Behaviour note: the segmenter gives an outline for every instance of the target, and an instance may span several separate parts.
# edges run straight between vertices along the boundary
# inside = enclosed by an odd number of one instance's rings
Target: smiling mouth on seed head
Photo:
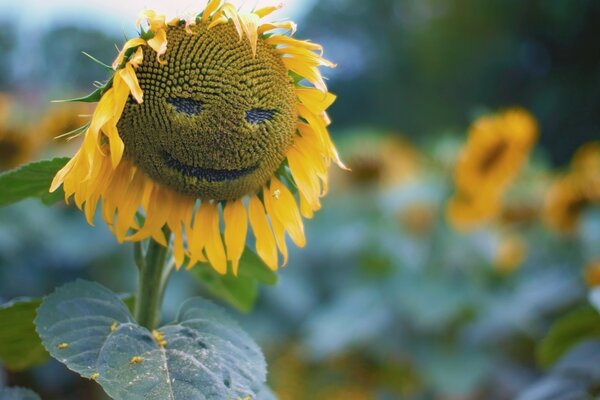
[[[187,176],[194,177],[198,179],[210,182],[219,182],[238,179],[252,173],[258,169],[258,164],[247,168],[237,169],[213,169],[189,165],[178,160],[166,151],[162,151],[162,156],[166,163],[169,167],[178,171]]]

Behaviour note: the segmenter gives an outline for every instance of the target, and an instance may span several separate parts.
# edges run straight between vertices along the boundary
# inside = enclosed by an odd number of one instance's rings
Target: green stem
[[[155,329],[160,321],[161,308],[166,284],[172,270],[172,263],[168,254],[169,250],[153,240],[150,239],[147,250],[144,255],[141,243],[135,243],[135,257],[139,270],[139,284],[135,307],[135,317],[138,323],[150,330]],[[166,235],[168,243],[170,238],[170,232]]]

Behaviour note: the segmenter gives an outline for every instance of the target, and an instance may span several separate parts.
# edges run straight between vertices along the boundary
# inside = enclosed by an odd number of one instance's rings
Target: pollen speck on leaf
[[[130,359],[130,364],[137,364],[141,363],[144,359],[143,357],[139,356],[135,356]]]

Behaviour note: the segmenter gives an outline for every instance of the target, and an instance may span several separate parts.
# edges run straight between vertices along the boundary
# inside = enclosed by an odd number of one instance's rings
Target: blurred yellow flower
[[[538,125],[534,117],[524,109],[514,108],[500,113],[479,118],[470,128],[468,140],[461,153],[455,169],[454,177],[457,194],[450,200],[447,212],[451,223],[459,229],[472,229],[497,217],[500,212],[504,193],[520,172],[539,136]]]
[[[446,216],[448,220],[454,228],[460,231],[468,231],[476,228],[483,224],[492,220],[498,216],[501,209],[498,197],[493,193],[483,192],[477,195],[472,195],[465,192],[458,192],[450,199],[446,208]]]
[[[150,237],[163,245],[168,245],[162,228],[168,227],[173,234],[174,257],[179,267],[189,258],[188,267],[207,260],[221,275],[227,273],[230,265],[236,275],[250,227],[254,234],[257,253],[272,270],[287,262],[286,233],[300,248],[306,244],[302,217],[309,218],[321,207],[320,199],[328,191],[328,170],[332,161],[344,168],[328,132],[329,118],[326,111],[336,98],[327,89],[318,67],[334,65],[322,57],[322,46],[293,38],[296,27],[293,22],[261,23],[261,19],[278,8],[268,7],[245,14],[223,0],[210,0],[204,11],[188,20],[178,19],[169,21],[152,11],[145,11],[138,22],[147,26],[140,37],[128,40],[113,64],[114,76],[102,93],[79,151],[55,177],[51,191],[63,186],[67,200],[72,197],[91,223],[100,202],[105,220],[119,241],[139,241]],[[141,224],[135,215],[141,210],[145,220]]]
[[[584,271],[584,280],[588,287],[593,287],[600,286],[600,259],[591,262],[587,265]]]
[[[580,215],[584,208],[588,205],[588,201],[583,190],[581,189],[580,180],[576,177],[572,175],[566,175],[556,179],[548,191],[544,207],[544,219],[548,226],[558,231],[566,233],[572,232],[577,225]]]
[[[550,188],[546,196],[544,208],[544,219],[550,227],[558,231],[566,233],[572,232],[576,227],[581,213],[587,206],[600,202],[600,142],[592,142],[582,146],[576,153],[572,161],[570,170],[565,174],[557,178]]]
[[[46,140],[52,140],[57,144],[64,143],[63,141],[57,140],[59,136],[72,132],[82,127],[89,118],[93,110],[88,104],[78,103],[70,103],[60,107],[49,110],[35,129],[36,135]]]
[[[14,168],[27,162],[33,157],[36,147],[30,135],[25,132],[19,131],[7,126],[0,126],[0,171]]]
[[[580,147],[573,158],[571,165],[572,173],[580,177],[582,188],[587,198],[591,201],[600,201],[600,141],[594,141],[585,144]]]
[[[525,241],[519,234],[511,233],[513,234],[508,234],[502,237],[500,242],[498,245],[494,260],[494,265],[499,272],[506,274],[512,273],[520,267],[526,259],[527,253],[527,246]]]

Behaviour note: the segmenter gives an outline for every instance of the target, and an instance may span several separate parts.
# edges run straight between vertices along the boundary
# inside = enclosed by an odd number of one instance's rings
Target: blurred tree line
[[[600,1],[593,0],[320,0],[302,22],[300,36],[323,42],[327,57],[340,64],[337,70],[325,72],[331,77],[331,89],[340,96],[332,111],[336,129],[364,126],[397,131],[416,138],[426,138],[449,131],[462,132],[472,118],[482,107],[493,109],[519,104],[531,110],[542,123],[542,145],[550,151],[554,163],[565,163],[580,143],[599,137],[600,125]],[[116,55],[115,44],[121,45],[124,38],[92,28],[54,27],[50,32],[36,32],[37,37],[16,35],[15,24],[5,24],[6,28],[0,34],[0,90],[16,89],[39,93],[40,88],[50,96],[90,91],[92,81],[104,79],[105,71],[80,53],[85,51],[108,63]]]
[[[583,141],[600,138],[600,40],[600,1],[594,0],[320,0],[301,25],[301,36],[324,42],[327,56],[339,64],[330,88],[340,96],[332,112],[336,127],[366,125],[395,130],[420,138],[450,130],[462,131],[479,107],[494,108],[519,105],[529,108],[540,120],[542,125],[542,145],[550,151],[554,162],[564,164]]]

